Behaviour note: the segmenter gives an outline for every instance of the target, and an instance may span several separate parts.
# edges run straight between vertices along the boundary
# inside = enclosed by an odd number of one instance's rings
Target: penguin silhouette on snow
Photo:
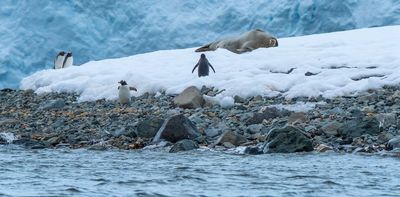
[[[192,71],[192,74],[197,67],[198,67],[198,76],[200,77],[204,76],[208,76],[209,74],[209,67],[211,67],[215,74],[215,71],[213,67],[209,62],[206,57],[205,54],[201,54],[201,56],[198,62],[194,67]]]

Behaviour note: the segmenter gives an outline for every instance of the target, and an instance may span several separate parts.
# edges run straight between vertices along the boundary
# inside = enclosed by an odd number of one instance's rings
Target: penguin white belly
[[[119,91],[119,100],[121,104],[128,104],[130,101],[130,92],[129,87],[125,85],[126,86],[120,86]]]
[[[63,67],[64,68],[66,68],[72,66],[73,62],[73,57],[72,56],[67,58]]]
[[[66,56],[57,56],[57,57],[54,64],[54,69],[61,69],[63,66],[64,61],[65,57]]]

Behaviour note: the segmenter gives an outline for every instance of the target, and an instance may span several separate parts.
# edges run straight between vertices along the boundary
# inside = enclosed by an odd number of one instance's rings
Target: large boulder
[[[177,106],[181,108],[198,108],[203,106],[205,101],[200,91],[195,86],[191,86],[187,88],[180,94],[173,99],[173,103]]]
[[[195,139],[201,135],[191,121],[183,115],[182,114],[178,114],[173,116],[166,119],[154,138],[152,142],[156,142],[162,139],[169,141],[174,143],[184,139]]]
[[[358,137],[364,134],[368,134],[372,136],[375,136],[380,134],[380,130],[379,125],[380,125],[379,121],[375,118],[366,116],[367,117],[353,119],[353,120],[346,121],[343,126],[342,126],[338,129],[339,133],[343,136],[350,137],[355,138],[353,137]]]
[[[267,108],[263,109],[259,112],[253,114],[246,122],[247,125],[255,124],[259,124],[263,122],[263,120],[267,120],[276,118],[280,116],[281,115],[279,110],[277,108],[273,107],[274,108]]]
[[[153,138],[157,133],[157,132],[161,127],[164,121],[163,119],[156,117],[148,117],[141,121],[139,122],[137,126],[137,129],[136,134],[138,137],[147,138]]]
[[[184,139],[174,144],[169,151],[169,153],[174,153],[183,151],[187,151],[199,148],[198,143],[192,140]]]
[[[328,121],[330,122],[326,122],[321,128],[322,132],[326,134],[324,135],[331,136],[337,136],[339,134],[338,129],[342,127],[343,125],[343,124],[337,121]]]
[[[287,126],[282,128],[275,128],[270,131],[267,136],[266,142],[263,151],[265,153],[288,153],[308,151],[313,151],[312,141],[299,129],[295,127],[291,126]]]
[[[223,145],[225,143],[230,143],[234,145],[234,146],[238,146],[248,141],[247,140],[244,136],[243,136],[236,133],[232,131],[226,131],[221,135],[217,141],[217,144]]]
[[[388,141],[387,146],[389,150],[395,149],[398,148],[400,149],[400,136],[398,136]]]

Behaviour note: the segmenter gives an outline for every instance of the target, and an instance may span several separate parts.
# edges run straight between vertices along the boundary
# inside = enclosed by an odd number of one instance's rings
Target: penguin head
[[[201,54],[201,58],[206,58],[205,54]]]
[[[60,56],[64,56],[65,54],[65,52],[63,51],[61,51],[57,54]]]
[[[123,87],[123,85],[127,85],[126,81],[122,80],[117,83],[120,83]]]
[[[72,57],[72,52],[68,52],[67,55],[67,57]]]

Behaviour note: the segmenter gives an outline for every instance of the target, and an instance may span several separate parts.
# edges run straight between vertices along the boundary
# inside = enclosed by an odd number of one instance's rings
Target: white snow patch
[[[16,138],[14,134],[9,132],[1,132],[0,134],[0,138],[1,138],[9,144],[16,140]]]
[[[235,95],[246,97],[258,95],[267,96],[274,96],[281,95],[288,98],[299,97],[317,97],[321,95],[327,98],[346,95],[356,95],[369,89],[379,88],[385,85],[396,85],[400,83],[400,58],[398,54],[400,50],[400,26],[381,27],[298,37],[279,39],[279,47],[263,49],[258,49],[252,52],[239,55],[223,49],[204,53],[216,70],[216,74],[210,72],[210,76],[198,78],[196,73],[190,73],[199,58],[200,54],[194,52],[194,48],[159,51],[122,58],[97,61],[92,61],[82,65],[58,70],[43,70],[23,79],[20,89],[33,89],[37,93],[52,92],[75,92],[80,93],[79,101],[87,101],[101,99],[117,100],[118,94],[118,80],[126,80],[128,84],[137,88],[138,92],[132,92],[133,96],[138,96],[146,92],[155,93],[164,91],[168,94],[178,94],[186,88],[193,85],[200,88],[204,85],[226,90],[217,96],[220,104],[231,104],[231,98]],[[284,74],[292,68],[296,68],[289,74]],[[307,72],[317,74],[310,76],[305,76]]]
[[[275,108],[282,110],[280,109],[285,109],[290,111],[299,112],[306,112],[311,110],[314,109],[317,104],[320,105],[324,105],[327,103],[325,102],[298,102],[294,104],[290,104],[286,105],[282,104],[272,105],[268,107],[277,107]]]

